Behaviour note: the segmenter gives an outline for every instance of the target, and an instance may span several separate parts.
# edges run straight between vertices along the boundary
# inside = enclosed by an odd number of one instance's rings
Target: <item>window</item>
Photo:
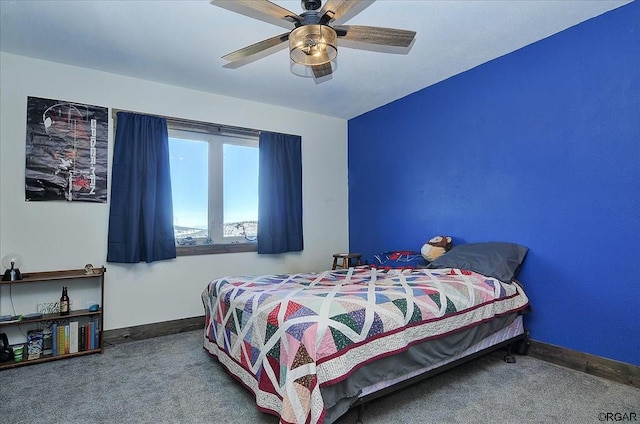
[[[170,164],[174,220],[174,232],[179,255],[256,250],[258,215],[258,134],[225,134],[216,126],[214,131],[190,130],[183,125],[177,126],[169,123],[169,138]]]

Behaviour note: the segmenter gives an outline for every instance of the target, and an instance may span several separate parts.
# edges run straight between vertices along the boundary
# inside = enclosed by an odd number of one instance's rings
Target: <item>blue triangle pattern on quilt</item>
[[[311,326],[317,324],[314,322],[305,322],[303,323],[298,323],[290,325],[286,329],[286,333],[292,336],[296,339],[300,341],[304,335],[304,332]]]
[[[252,365],[255,365],[257,360],[259,359],[261,350],[257,348],[252,346],[251,351],[251,361]]]
[[[303,306],[302,306],[296,311],[290,315],[288,319],[295,318],[299,318],[307,316],[314,316],[318,314],[313,310],[307,307]]]
[[[372,337],[376,335],[381,334],[384,332],[384,326],[382,321],[380,317],[377,312],[374,312],[374,316],[372,325],[371,326],[367,335],[367,338]]]
[[[381,304],[389,302],[391,302],[391,299],[385,295],[384,295],[380,293],[375,293],[375,303],[377,304]]]

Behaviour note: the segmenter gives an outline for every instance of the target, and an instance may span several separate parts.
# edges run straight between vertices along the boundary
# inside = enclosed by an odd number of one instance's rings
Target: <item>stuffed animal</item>
[[[448,236],[435,236],[423,245],[421,249],[421,254],[427,261],[431,262],[445,253],[451,249],[452,239]]]

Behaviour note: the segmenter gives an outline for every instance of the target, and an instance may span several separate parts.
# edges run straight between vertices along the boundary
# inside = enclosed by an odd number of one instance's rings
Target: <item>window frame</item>
[[[209,142],[208,167],[209,174],[208,199],[208,224],[209,236],[214,240],[216,236],[220,239],[224,238],[224,231],[223,154],[224,144],[233,144],[258,148],[258,142],[259,132],[254,130],[242,129],[209,124],[205,124],[180,120],[176,122],[168,119],[167,124],[169,138]],[[177,256],[183,256],[247,252],[257,252],[257,241],[248,241],[243,237],[230,237],[223,243],[217,243],[187,246],[178,245],[176,238],[176,250]],[[224,137],[232,138],[234,142],[225,142]]]

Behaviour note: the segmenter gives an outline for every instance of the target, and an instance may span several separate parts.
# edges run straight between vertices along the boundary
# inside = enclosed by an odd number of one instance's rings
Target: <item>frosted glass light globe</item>
[[[5,269],[2,279],[4,281],[14,281],[22,279],[22,277],[19,269],[23,262],[23,258],[20,254],[16,253],[11,253],[3,257],[2,264]]]

